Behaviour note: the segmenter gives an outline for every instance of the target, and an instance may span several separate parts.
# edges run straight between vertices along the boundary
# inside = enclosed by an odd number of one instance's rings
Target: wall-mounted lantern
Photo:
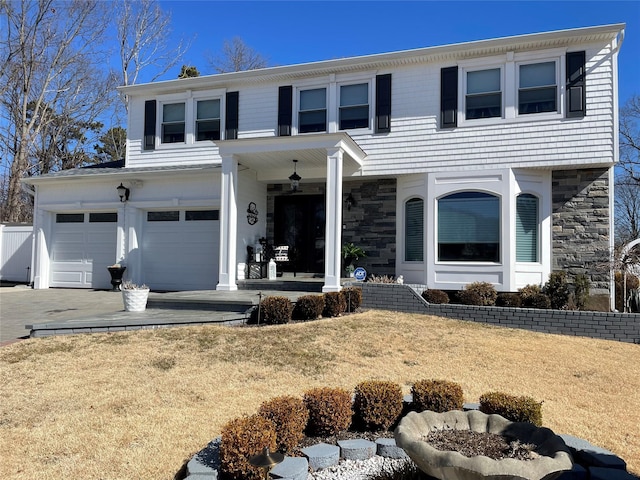
[[[121,202],[125,202],[129,200],[130,193],[130,189],[126,187],[121,183],[120,184],[117,188],[117,191]]]
[[[353,197],[351,193],[350,192],[345,201],[346,202],[347,210],[349,210],[350,211],[352,206],[356,206],[356,202],[354,197]]]
[[[291,183],[291,188],[292,192],[296,192],[298,189],[300,181],[302,178],[297,174],[297,170],[296,168],[298,160],[294,159],[293,160],[294,166],[294,170],[293,174],[288,177]]]

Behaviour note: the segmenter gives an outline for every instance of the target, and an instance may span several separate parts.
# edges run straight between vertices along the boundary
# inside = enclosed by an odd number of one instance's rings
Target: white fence
[[[32,249],[33,227],[29,225],[12,226],[10,225],[0,225],[0,280],[5,281],[30,283],[30,272],[32,260]]]

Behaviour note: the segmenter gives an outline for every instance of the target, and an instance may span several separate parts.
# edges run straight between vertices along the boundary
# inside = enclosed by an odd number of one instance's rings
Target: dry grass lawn
[[[189,457],[218,435],[223,424],[239,415],[254,413],[262,401],[281,394],[299,395],[315,386],[339,386],[351,389],[359,382],[370,378],[399,382],[408,394],[412,382],[421,379],[448,379],[462,384],[466,401],[476,401],[481,394],[494,389],[543,400],[543,423],[555,431],[580,436],[625,458],[632,473],[640,474],[640,345],[533,333],[417,315],[373,311],[330,320],[265,328],[195,327],[110,334],[82,335],[30,340],[0,348],[0,479],[171,479]]]

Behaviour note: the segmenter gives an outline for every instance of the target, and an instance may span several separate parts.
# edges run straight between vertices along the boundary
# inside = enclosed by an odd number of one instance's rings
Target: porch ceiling
[[[328,153],[335,149],[340,149],[343,153],[343,176],[350,176],[359,171],[367,155],[354,140],[346,133],[333,133],[327,134],[275,137],[249,138],[216,142],[221,156],[235,156],[240,166],[250,168],[256,172],[259,181],[286,181],[293,171],[293,159],[297,160],[297,172],[303,180],[320,179],[326,179]]]

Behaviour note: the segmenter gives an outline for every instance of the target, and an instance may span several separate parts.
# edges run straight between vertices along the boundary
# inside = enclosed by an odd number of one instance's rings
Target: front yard
[[[640,345],[535,333],[425,316],[373,311],[343,317],[300,324],[255,328],[205,326],[111,334],[81,335],[29,340],[0,348],[0,478],[15,479],[63,478],[68,479],[171,479],[189,457],[218,435],[223,424],[235,417],[256,412],[261,402],[282,394],[302,395],[305,390],[319,386],[338,386],[351,389],[359,382],[370,379],[390,380],[404,385],[406,394],[414,381],[422,379],[448,379],[462,385],[466,401],[476,402],[481,394],[494,389],[543,401],[543,424],[557,432],[582,437],[621,456],[636,475],[640,473]]]

